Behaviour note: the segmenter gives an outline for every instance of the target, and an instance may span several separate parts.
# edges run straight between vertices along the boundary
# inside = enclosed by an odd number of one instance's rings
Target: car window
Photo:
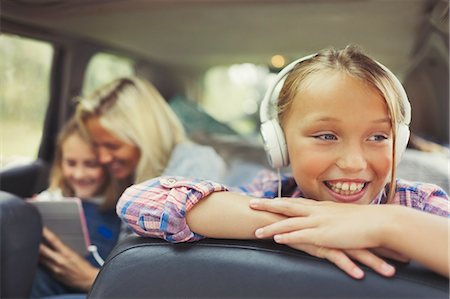
[[[102,85],[122,76],[129,76],[135,74],[134,64],[135,64],[134,60],[127,57],[101,52],[94,55],[88,65],[84,81],[82,92],[83,96],[89,94]]]
[[[42,133],[45,115],[49,100],[50,76],[54,49],[50,43],[8,34],[0,34],[0,92],[1,106],[0,110],[1,126],[0,132],[1,142],[1,160],[0,168],[3,169],[31,161],[37,157]]]
[[[242,135],[253,135],[258,132],[259,124],[259,114],[258,107],[263,97],[269,81],[272,75],[267,66],[245,63],[228,66],[217,66],[209,69],[205,74],[203,79],[204,91],[200,104],[206,112],[219,121],[229,126]]]

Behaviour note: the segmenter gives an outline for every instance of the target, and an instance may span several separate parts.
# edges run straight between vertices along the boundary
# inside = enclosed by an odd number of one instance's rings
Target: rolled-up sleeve
[[[161,238],[173,243],[195,241],[204,237],[191,231],[186,222],[186,213],[198,202],[213,192],[226,191],[226,186],[211,181],[205,180],[186,179],[181,177],[171,176],[152,179],[132,186],[125,190],[117,204],[116,211],[120,218],[136,233],[141,236],[150,237]]]
[[[411,207],[418,210],[437,215],[450,218],[450,204],[449,197],[445,191],[437,185],[423,182],[414,182],[398,179],[396,185],[396,191],[392,203]]]

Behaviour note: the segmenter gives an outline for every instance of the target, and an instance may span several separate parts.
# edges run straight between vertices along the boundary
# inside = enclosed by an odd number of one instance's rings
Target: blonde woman
[[[137,77],[123,77],[101,87],[91,95],[80,100],[76,112],[78,121],[95,146],[98,151],[100,163],[106,166],[112,177],[119,183],[118,196],[129,185],[165,174],[190,175],[204,177],[213,176],[217,179],[221,178],[225,170],[225,164],[212,148],[198,145],[190,142],[185,133],[183,126],[168,104],[152,84],[147,81]],[[199,160],[202,155],[206,160]]]

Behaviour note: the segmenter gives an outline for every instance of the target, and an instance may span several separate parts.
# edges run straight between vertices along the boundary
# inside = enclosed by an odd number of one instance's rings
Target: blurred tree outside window
[[[136,63],[132,59],[125,57],[107,53],[99,53],[94,55],[88,65],[84,80],[82,93],[84,96],[88,95],[94,91],[99,87],[120,77],[134,75],[135,73],[134,64]]]
[[[267,87],[268,83],[272,76],[267,67],[247,63],[228,66],[217,66],[212,68],[207,71],[203,79],[204,90],[200,104],[205,111],[217,120],[226,124],[242,135],[250,136],[258,134],[259,130],[259,106]]]
[[[37,158],[43,127],[45,115],[49,99],[50,77],[54,49],[50,43],[3,33],[0,36],[0,117],[1,121],[0,132],[0,148],[1,152],[0,169],[6,168],[29,162]]]

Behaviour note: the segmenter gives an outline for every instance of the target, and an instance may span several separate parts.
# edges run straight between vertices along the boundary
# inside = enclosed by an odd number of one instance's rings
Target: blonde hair
[[[397,158],[395,154],[396,150],[397,128],[399,123],[407,123],[405,102],[401,98],[401,92],[397,87],[390,75],[374,60],[363,53],[359,47],[350,45],[341,50],[327,49],[321,51],[311,58],[297,64],[287,77],[280,93],[278,103],[278,118],[283,128],[287,118],[293,101],[298,93],[304,88],[308,78],[313,74],[326,71],[337,71],[344,72],[365,82],[379,92],[386,102],[391,123],[393,140],[392,149],[392,171],[390,181],[390,188],[388,198],[392,199],[395,191],[396,161]]]
[[[63,146],[67,139],[75,135],[80,136],[87,144],[91,146],[90,141],[84,138],[80,128],[74,118],[70,118],[61,130],[58,136],[55,152],[55,157],[51,168],[50,175],[49,190],[61,190],[62,195],[68,197],[76,196],[75,192],[66,179],[63,174],[62,168],[63,160]],[[106,169],[102,165],[104,176],[104,182],[93,196],[104,195],[104,200],[101,206],[103,210],[114,208],[115,204],[115,199],[113,195],[110,177]],[[94,151],[93,146],[92,149]]]
[[[80,100],[76,112],[78,121],[88,134],[85,124],[88,119],[97,117],[104,128],[124,142],[135,145],[140,150],[140,157],[137,168],[131,181],[137,183],[161,175],[167,164],[173,150],[176,145],[186,140],[184,128],[171,108],[152,84],[138,77],[123,77],[103,86],[90,95]]]

